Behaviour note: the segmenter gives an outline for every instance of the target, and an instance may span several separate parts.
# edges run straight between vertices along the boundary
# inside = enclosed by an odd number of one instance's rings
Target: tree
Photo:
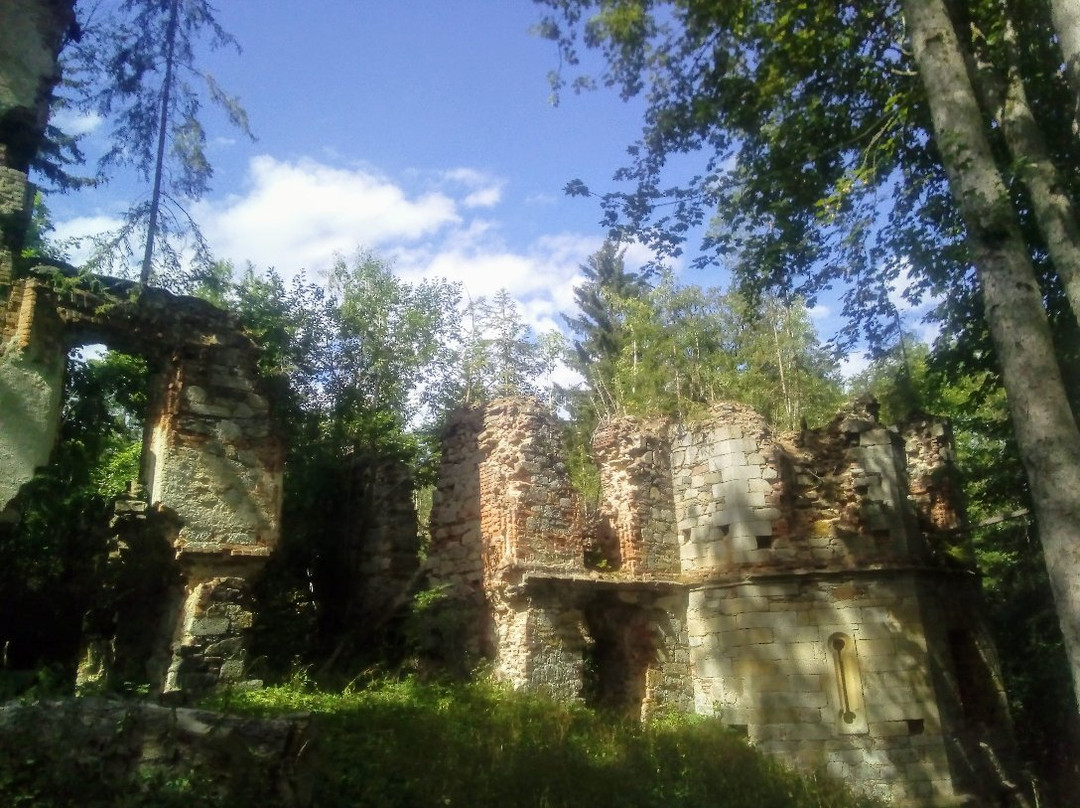
[[[571,352],[568,356],[568,364],[583,377],[592,393],[587,413],[579,406],[574,418],[587,420],[594,427],[598,412],[611,413],[611,390],[614,374],[614,361],[621,351],[625,336],[620,328],[616,308],[619,300],[642,297],[650,287],[643,275],[625,270],[624,251],[616,242],[609,240],[580,267],[584,281],[574,289],[574,298],[580,312],[574,316],[564,315],[566,324],[574,335]]]
[[[213,171],[206,154],[206,134],[199,116],[204,96],[223,110],[232,124],[251,137],[246,113],[237,99],[224,92],[210,76],[195,65],[195,43],[204,36],[213,48],[240,46],[217,22],[215,10],[207,0],[123,0],[113,15],[84,21],[84,37],[66,59],[69,71],[82,74],[82,84],[94,88],[79,103],[113,121],[112,146],[101,159],[102,170],[129,165],[152,187],[148,199],[131,207],[119,234],[100,243],[97,262],[108,269],[118,259],[113,250],[133,251],[132,237],[143,234],[140,284],[149,285],[154,279],[156,260],[174,276],[181,276],[182,257],[168,239],[190,234],[196,267],[207,268],[211,263],[209,248],[184,206],[207,192]],[[202,92],[191,80],[202,82]]]
[[[389,412],[403,428],[416,420],[440,387],[451,362],[450,343],[458,328],[459,286],[442,279],[409,284],[394,276],[391,265],[370,252],[359,252],[351,264],[339,257],[331,273],[330,288],[337,307],[336,332],[328,349],[330,363],[325,381],[327,394],[336,402],[335,418],[350,418],[357,412]]]
[[[704,259],[724,255],[753,294],[770,287],[801,290],[809,300],[830,284],[842,283],[852,339],[860,330],[879,339],[888,313],[888,289],[905,270],[913,280],[905,294],[913,301],[939,294],[947,335],[991,353],[998,364],[1032,497],[1077,691],[1080,687],[1080,432],[1067,399],[1050,324],[1068,304],[1061,288],[1070,282],[1070,269],[1049,253],[1037,227],[1040,214],[1010,182],[1014,163],[973,86],[975,54],[994,57],[996,48],[978,48],[973,36],[1000,28],[1001,5],[988,2],[946,5],[944,0],[818,3],[691,0],[677,3],[540,0],[554,10],[542,24],[542,33],[558,41],[565,64],[576,64],[579,37],[606,57],[604,81],[630,96],[645,92],[648,107],[642,139],[630,149],[631,164],[615,177],[633,183],[631,192],[604,195],[605,216],[617,230],[633,230],[669,252],[681,250],[681,233],[714,211],[719,217],[706,239]],[[1006,7],[1026,46],[1018,69],[1055,160],[1064,161],[1062,193],[1075,200],[1078,159],[1070,124],[1054,113],[1069,94],[1046,5],[1010,3]],[[706,170],[684,187],[662,188],[663,167],[670,154],[704,150]],[[1007,77],[1009,65],[995,62],[995,72]],[[569,190],[588,192],[582,182]]]
[[[443,390],[442,405],[447,408],[462,404],[468,405],[506,396],[537,396],[545,392],[541,379],[551,373],[563,347],[556,336],[537,338],[522,316],[518,306],[506,289],[500,289],[490,301],[484,297],[469,300],[464,309],[462,337],[456,351],[454,381]]]
[[[821,345],[804,302],[797,298],[788,303],[775,296],[766,296],[753,305],[736,293],[730,301],[739,329],[736,362],[740,370],[737,398],[755,408],[772,424],[782,429],[795,430],[804,422],[818,424],[833,416],[841,403],[841,386],[839,370],[834,357]]]
[[[765,298],[760,307],[751,306],[737,293],[678,284],[670,272],[664,272],[656,286],[641,294],[608,298],[613,330],[619,337],[605,390],[606,414],[668,415],[684,417],[700,414],[718,401],[735,400],[754,406],[775,427],[793,430],[803,419],[818,422],[834,414],[841,395],[836,363],[819,344],[805,306],[799,299],[787,304],[772,296]]]

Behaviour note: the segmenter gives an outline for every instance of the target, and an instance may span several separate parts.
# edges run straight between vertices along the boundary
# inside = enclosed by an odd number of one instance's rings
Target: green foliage
[[[755,407],[775,426],[792,430],[803,418],[816,423],[833,414],[839,401],[840,384],[836,363],[819,344],[804,303],[798,300],[788,304],[770,296],[753,307],[740,294],[676,283],[672,275],[664,273],[657,285],[644,293],[611,299],[611,313],[620,337],[611,359],[611,371],[606,390],[594,392],[594,398],[610,408],[607,414],[669,415],[697,415],[721,400],[737,400]]]
[[[69,360],[60,435],[51,463],[23,488],[18,501],[20,518],[0,543],[0,612],[13,617],[0,624],[0,647],[8,645],[9,664],[16,668],[30,668],[52,662],[72,671],[83,614],[98,595],[100,565],[106,544],[112,499],[136,480],[141,450],[141,427],[145,417],[147,368],[142,359],[109,351],[100,358]]]
[[[352,260],[338,259],[327,292],[301,277],[288,286],[275,271],[260,277],[250,266],[227,297],[253,338],[264,347],[260,368],[275,392],[275,417],[287,448],[282,542],[261,581],[255,653],[261,662],[260,675],[279,677],[299,659],[304,665],[336,658],[348,663],[364,623],[357,611],[364,595],[356,585],[366,526],[383,505],[377,482],[383,469],[405,465],[418,485],[431,483],[438,456],[432,424],[456,388],[459,289],[446,281],[405,282],[394,274],[391,265],[371,253],[359,252]]]
[[[717,720],[672,716],[646,726],[600,715],[580,706],[557,704],[540,695],[514,692],[484,681],[461,684],[424,683],[414,677],[401,680],[377,679],[336,694],[312,689],[274,688],[222,697],[214,706],[266,715],[306,710],[313,711],[320,736],[314,803],[325,808],[336,806],[575,806],[616,805],[669,808],[722,804],[727,808],[811,808],[841,808],[873,805],[828,780],[797,775],[750,747]]]
[[[195,52],[202,42],[214,49],[239,46],[217,21],[215,8],[205,0],[124,0],[107,13],[81,18],[82,37],[64,52],[65,71],[78,79],[78,105],[113,122],[112,146],[99,161],[100,172],[127,167],[152,188],[145,199],[133,201],[118,232],[95,238],[95,253],[90,263],[94,272],[124,275],[128,258],[142,253],[141,284],[157,281],[177,290],[185,290],[213,267],[209,247],[186,207],[209,191],[212,168],[206,152],[207,138],[200,116],[206,100],[222,109],[231,124],[251,137],[246,114],[238,99],[226,93],[210,75],[196,66]],[[194,259],[190,268],[183,258],[186,249]]]
[[[231,770],[227,787],[206,772],[170,762],[168,773],[153,765],[131,766],[131,758],[137,756],[132,747],[141,740],[133,737],[131,716],[122,717],[107,735],[95,734],[96,727],[86,728],[76,719],[71,720],[62,739],[52,738],[49,744],[40,727],[25,725],[26,718],[8,716],[0,735],[0,799],[6,805],[24,808],[65,808],[76,805],[92,808],[182,808],[195,805],[216,808],[228,806],[273,804],[274,797],[266,782],[254,779],[261,773]],[[170,743],[168,739],[159,737],[154,740],[161,744]]]
[[[481,297],[468,300],[462,315],[463,336],[454,361],[455,370],[442,398],[443,407],[459,404],[473,405],[500,397],[528,395],[539,396],[545,393],[541,379],[551,373],[557,359],[563,352],[561,337],[553,332],[538,339],[523,319],[517,304],[506,289],[500,289],[491,300]]]
[[[447,586],[437,586],[416,592],[403,629],[407,652],[416,663],[439,671],[443,674],[465,679],[480,661],[469,656],[466,644],[471,615],[463,608],[460,602],[450,599],[446,593]]]

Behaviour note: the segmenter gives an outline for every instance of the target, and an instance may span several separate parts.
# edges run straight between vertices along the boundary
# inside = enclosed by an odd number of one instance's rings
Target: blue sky
[[[530,33],[541,11],[528,0],[411,0],[407,2],[326,0],[221,0],[218,20],[242,45],[241,55],[227,49],[205,55],[203,63],[222,86],[242,100],[258,140],[251,142],[212,111],[205,115],[215,173],[212,192],[193,209],[217,255],[242,265],[247,261],[291,275],[303,268],[316,280],[338,254],[366,247],[394,261],[399,273],[409,279],[434,274],[461,281],[474,297],[506,287],[520,300],[531,322],[539,329],[555,325],[559,311],[570,311],[578,267],[603,241],[593,201],[564,196],[562,186],[577,176],[603,188],[637,132],[640,110],[605,92],[565,97],[557,108],[550,104],[547,72],[557,64],[554,46]],[[132,186],[118,181],[102,190],[49,199],[62,236],[107,228],[128,204]],[[88,144],[107,133],[108,125],[97,125]]]
[[[604,190],[639,130],[642,106],[622,102],[613,90],[566,96],[552,107],[546,73],[558,64],[555,47],[530,32],[542,10],[528,0],[220,0],[218,20],[242,45],[241,55],[227,49],[204,55],[202,64],[225,89],[241,98],[257,140],[253,143],[208,108],[205,116],[215,174],[212,192],[192,209],[217,257],[277,270],[288,277],[304,269],[316,281],[338,255],[366,247],[391,260],[405,279],[440,276],[461,282],[473,298],[506,288],[520,301],[528,321],[539,331],[556,327],[573,308],[572,288],[580,278],[579,266],[604,240],[596,201],[563,195],[562,186],[575,177]],[[60,237],[109,229],[139,189],[119,181],[101,190],[49,198]],[[719,269],[682,275],[683,281],[723,286],[726,276]],[[69,122],[90,130],[89,150],[109,129],[95,120]],[[835,325],[825,305],[816,311],[824,337]],[[643,248],[631,245],[627,258],[632,266],[648,258]]]

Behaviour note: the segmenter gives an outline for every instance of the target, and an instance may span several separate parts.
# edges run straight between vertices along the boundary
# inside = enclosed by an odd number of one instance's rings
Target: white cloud
[[[316,273],[332,265],[335,254],[351,254],[359,245],[378,250],[428,237],[449,226],[461,224],[456,201],[439,191],[412,197],[392,181],[367,168],[343,169],[307,159],[290,162],[264,155],[252,159],[249,169],[250,188],[246,194],[200,205],[195,218],[203,222],[204,233],[219,256],[241,263],[249,260],[260,267],[274,267],[288,276],[304,268]]]
[[[849,381],[859,374],[866,370],[870,365],[870,360],[868,354],[863,351],[857,350],[849,353],[840,361],[840,372],[843,379]]]
[[[568,232],[547,235],[522,243],[513,243],[495,207],[501,197],[501,183],[484,172],[459,167],[442,173],[412,174],[401,180],[390,178],[370,166],[349,166],[312,159],[282,160],[266,155],[251,159],[246,188],[228,197],[199,203],[193,211],[215,255],[242,267],[249,261],[260,269],[274,268],[288,279],[304,269],[312,279],[329,269],[338,255],[352,256],[358,248],[369,248],[392,262],[398,275],[412,283],[428,277],[460,282],[470,297],[491,296],[505,288],[520,305],[524,320],[538,333],[562,328],[562,314],[574,311],[573,287],[581,281],[580,265],[602,245],[602,236]],[[119,221],[108,216],[88,216],[59,223],[58,237],[92,234],[115,228]],[[650,256],[628,253],[628,266]],[[482,204],[487,206],[481,216],[476,208]]]
[[[67,253],[67,260],[75,266],[80,266],[90,258],[93,248],[90,237],[96,236],[118,230],[124,222],[119,217],[100,214],[96,215],[78,217],[57,222],[50,237],[54,241],[61,244]]]
[[[71,109],[61,109],[51,115],[51,122],[56,126],[69,135],[78,137],[90,134],[100,128],[104,121],[101,115],[94,112],[81,113]]]
[[[286,162],[264,154],[250,161],[248,190],[221,200],[201,204],[195,214],[216,255],[242,265],[248,261],[261,268],[274,267],[288,278],[305,268],[311,278],[330,268],[337,255],[351,256],[359,248],[370,248],[393,262],[397,274],[412,283],[428,277],[460,282],[470,297],[491,296],[504,287],[520,304],[525,321],[538,333],[562,327],[561,313],[573,311],[573,284],[580,281],[579,265],[603,243],[601,237],[567,233],[543,236],[526,244],[510,244],[494,207],[501,201],[503,182],[484,172],[462,166],[438,173],[413,173],[400,182],[370,167],[342,167],[309,158]],[[406,183],[423,188],[419,193],[407,190]],[[476,215],[480,206],[487,209],[483,216]]]
[[[501,199],[502,191],[500,187],[496,186],[490,186],[470,193],[464,198],[463,203],[465,207],[473,208],[478,207],[491,207],[497,204]]]
[[[505,183],[501,180],[481,171],[465,167],[459,167],[439,173],[439,178],[445,184],[465,188],[469,192],[462,200],[463,206],[468,208],[487,207],[492,207],[498,204],[502,198],[502,191]]]
[[[427,278],[443,278],[460,283],[470,298],[491,297],[504,288],[521,304],[524,319],[538,333],[560,327],[562,313],[573,309],[573,285],[580,280],[578,267],[599,245],[598,239],[575,234],[563,234],[542,237],[520,252],[506,248],[492,231],[483,231],[486,239],[453,239],[433,250],[400,250],[393,254],[399,274],[411,281]]]

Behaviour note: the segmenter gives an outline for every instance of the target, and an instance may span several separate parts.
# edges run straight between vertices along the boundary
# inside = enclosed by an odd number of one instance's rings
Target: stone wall
[[[637,715],[673,707],[711,715],[745,733],[751,742],[798,765],[827,771],[895,804],[951,804],[973,795],[992,801],[1010,795],[1011,729],[991,644],[979,620],[977,576],[937,552],[945,536],[954,541],[962,513],[955,488],[947,426],[925,417],[893,430],[878,423],[873,400],[856,401],[822,429],[777,435],[748,407],[723,403],[698,422],[615,419],[598,428],[593,445],[602,485],[599,515],[586,521],[563,473],[555,420],[534,402],[505,400],[460,415],[450,423],[432,521],[433,545],[427,568],[433,583],[466,606],[474,648],[490,658],[497,675],[516,685]]]
[[[18,764],[13,753],[5,756],[5,763],[16,768],[15,788],[4,793],[19,793],[20,786],[37,785],[40,805],[45,794],[56,799],[52,804],[152,804],[148,792],[160,794],[165,804],[197,804],[304,808],[311,805],[317,767],[313,751],[318,737],[310,715],[298,714],[274,719],[228,716],[208,711],[113,699],[79,698],[62,700],[12,701],[0,706],[0,744],[6,753],[19,750]]]
[[[895,800],[954,797],[943,726],[933,683],[917,582],[912,575],[837,577],[813,574],[785,580],[696,588],[690,592],[690,636],[695,672],[695,704],[698,712],[717,715],[725,722],[746,729],[752,743],[808,768],[822,768],[880,797]]]
[[[601,519],[614,536],[616,552],[605,568],[636,574],[677,573],[679,569],[679,547],[674,537],[675,509],[671,471],[672,451],[666,422],[621,419],[607,422],[597,429],[593,442],[593,455],[600,470],[602,498],[600,509]]]
[[[201,300],[174,296],[160,290],[137,290],[131,283],[104,278],[66,278],[44,270],[14,282],[4,312],[0,337],[0,393],[4,407],[0,428],[0,509],[9,509],[22,485],[48,460],[55,439],[65,359],[72,346],[101,342],[112,348],[143,356],[151,369],[149,414],[145,430],[142,476],[151,508],[169,517],[160,522],[161,540],[171,546],[181,569],[184,591],[170,632],[173,657],[168,678],[157,685],[171,691],[187,681],[206,685],[236,680],[244,654],[223,651],[239,642],[251,617],[243,603],[248,580],[257,574],[278,541],[283,458],[282,446],[270,427],[270,406],[257,375],[258,348],[243,333],[234,317]],[[228,612],[228,629],[218,632],[224,613]]]
[[[400,460],[357,458],[351,469],[351,496],[354,501],[348,511],[346,546],[350,581],[354,587],[356,603],[352,610],[365,624],[375,627],[383,625],[412,594],[419,569],[420,542],[416,506],[413,498],[414,484],[412,471]]]
[[[22,486],[33,477],[36,469],[47,464],[58,431],[66,352],[61,325],[47,296],[40,296],[38,284],[20,284],[7,300],[0,333],[0,413],[4,414],[0,426],[0,508],[1,520]],[[14,519],[16,514],[8,511],[6,519]]]
[[[0,306],[4,302],[9,292],[31,214],[34,190],[27,177],[30,164],[40,147],[47,121],[53,88],[61,78],[57,58],[64,39],[75,23],[74,0],[5,0],[0,6]]]

